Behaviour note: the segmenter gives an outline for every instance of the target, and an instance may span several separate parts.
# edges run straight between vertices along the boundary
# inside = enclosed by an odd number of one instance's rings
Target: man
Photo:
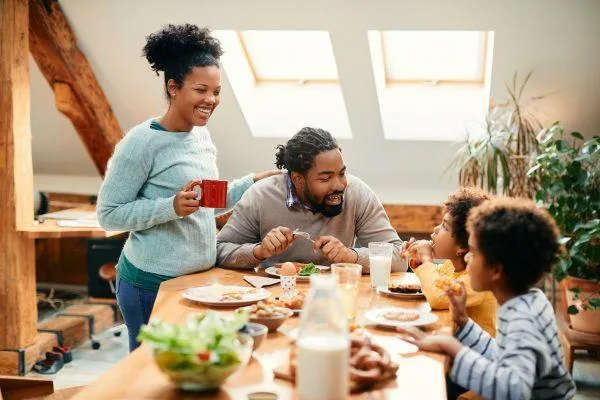
[[[402,242],[391,225],[383,207],[372,190],[358,178],[346,174],[346,168],[340,147],[328,131],[314,128],[303,128],[284,145],[279,145],[276,157],[276,168],[288,170],[286,174],[271,177],[254,184],[237,204],[230,219],[217,236],[217,266],[252,268],[267,259],[271,262],[293,261],[326,265],[333,263],[357,263],[363,265],[363,272],[369,272],[369,255],[367,246],[369,242],[387,242],[393,244],[392,271],[406,271],[405,263],[402,259]],[[292,234],[295,229],[309,233],[314,241]]]

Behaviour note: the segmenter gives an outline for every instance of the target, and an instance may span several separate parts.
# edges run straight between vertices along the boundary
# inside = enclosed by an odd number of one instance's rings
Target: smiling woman
[[[216,149],[205,126],[220,102],[221,79],[219,58],[223,52],[218,40],[212,37],[208,29],[201,29],[194,25],[169,25],[148,36],[143,52],[153,70],[164,74],[164,84],[169,105],[166,113],[160,117],[150,119],[132,128],[116,147],[98,198],[98,219],[103,228],[131,231],[117,266],[116,296],[129,332],[130,349],[137,348],[137,336],[141,325],[147,323],[161,282],[174,277],[210,269],[215,263],[216,247],[215,210],[201,206],[199,195],[191,188],[200,180],[214,180],[219,178],[216,162]],[[249,175],[228,183],[227,208],[232,207],[255,181],[273,174],[266,172],[256,175]]]

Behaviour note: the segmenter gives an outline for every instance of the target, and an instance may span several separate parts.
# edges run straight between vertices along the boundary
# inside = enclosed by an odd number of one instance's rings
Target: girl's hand
[[[402,334],[401,338],[406,340],[416,345],[421,350],[448,354],[451,356],[455,356],[461,348],[462,344],[452,336],[438,335],[428,335],[419,329],[414,327],[397,327],[397,331]]]
[[[466,304],[467,304],[467,294],[465,285],[463,281],[458,281],[459,287],[460,285],[460,290],[457,292],[451,288],[446,289],[446,295],[448,296],[450,303],[450,308],[453,320],[459,327],[463,327],[467,323],[469,318],[468,316]]]
[[[424,240],[412,241],[412,239],[403,254],[411,258],[411,268],[416,268],[425,262],[430,262],[433,258],[433,253],[432,242],[428,240]]]
[[[175,211],[178,216],[183,217],[192,214],[200,208],[200,203],[201,195],[192,188],[197,185],[199,181],[191,181],[186,184],[182,190],[177,193],[173,201]]]
[[[404,241],[402,244],[402,258],[403,260],[409,257],[410,255],[410,253],[408,251],[412,244],[416,242],[416,239],[413,237],[411,237],[408,241]]]

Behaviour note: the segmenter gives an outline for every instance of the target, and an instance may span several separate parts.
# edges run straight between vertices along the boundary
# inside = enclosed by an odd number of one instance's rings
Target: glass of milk
[[[311,288],[301,316],[298,338],[296,342],[298,362],[296,377],[298,396],[299,400],[319,400],[346,399],[349,394],[349,371],[348,364],[350,343],[348,333],[346,315],[342,306],[337,285],[337,278],[332,275],[311,275]]]
[[[369,258],[371,282],[371,288],[387,288],[389,283],[393,250],[393,244],[382,242],[371,242],[369,245]]]

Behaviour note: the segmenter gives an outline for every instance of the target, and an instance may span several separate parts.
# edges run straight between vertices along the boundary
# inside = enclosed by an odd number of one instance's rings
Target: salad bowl
[[[142,328],[138,339],[148,344],[154,359],[160,370],[168,376],[180,389],[188,391],[200,391],[213,390],[219,387],[233,374],[248,363],[251,357],[253,349],[253,338],[249,335],[238,331],[247,323],[247,315],[237,314],[232,318],[210,311],[205,313],[192,315],[184,325],[172,324],[155,320]]]

